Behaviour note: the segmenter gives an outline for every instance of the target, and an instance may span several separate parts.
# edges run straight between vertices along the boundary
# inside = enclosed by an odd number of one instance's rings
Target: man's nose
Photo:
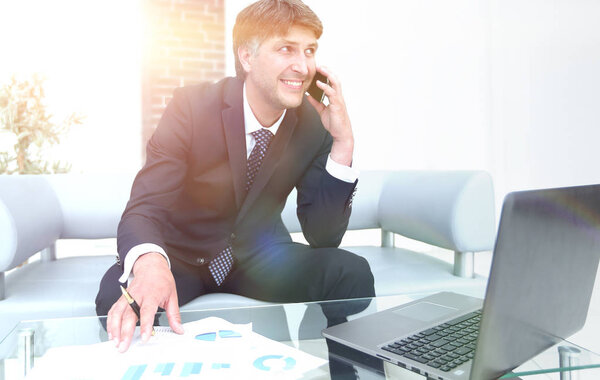
[[[302,55],[298,55],[300,56],[296,57],[295,61],[292,65],[292,70],[301,74],[304,75],[308,74],[309,70],[309,64],[307,59],[308,58]]]

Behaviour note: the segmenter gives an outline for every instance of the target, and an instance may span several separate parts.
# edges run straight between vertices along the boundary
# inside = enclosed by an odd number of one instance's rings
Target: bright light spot
[[[35,73],[42,73],[46,78],[46,95],[51,111],[59,120],[73,112],[85,115],[84,125],[74,127],[71,134],[62,143],[59,150],[59,158],[72,162],[74,172],[130,171],[139,167],[141,154],[141,7],[139,1],[127,1],[107,0],[100,2],[85,0],[57,0],[53,1],[33,0],[5,0],[0,3],[0,47],[2,51],[0,62],[0,83],[15,74],[24,79]]]

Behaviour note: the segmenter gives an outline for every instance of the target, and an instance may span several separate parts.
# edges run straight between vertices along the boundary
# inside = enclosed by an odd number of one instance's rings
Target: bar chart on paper
[[[159,377],[163,379],[170,376],[180,378],[191,378],[196,377],[207,371],[231,369],[231,363],[215,362],[217,363],[189,362],[178,363],[172,362],[165,362],[167,363],[133,365],[128,368],[120,380],[140,380],[150,378]],[[242,334],[234,330],[224,329],[213,331],[197,334],[193,337],[196,341],[207,342],[216,342],[222,339],[231,339],[242,338]]]
[[[158,365],[157,364],[156,370],[155,368],[154,372],[159,374],[162,376],[168,376],[172,373],[175,363],[162,363]],[[201,366],[201,363],[197,363],[200,364]]]
[[[144,373],[146,369],[147,365],[136,365],[138,366],[133,366],[129,367],[129,368],[122,378],[122,380],[139,380]]]
[[[230,363],[210,363],[194,362],[172,363],[160,363],[155,366],[151,366],[146,364],[130,366],[126,371],[121,380],[140,380],[148,378],[157,378],[159,377],[163,379],[167,377],[186,378],[192,378],[202,374],[203,368],[207,368],[206,366],[212,370],[228,369],[232,367]]]
[[[81,379],[82,374],[89,380],[102,380],[107,379],[128,380],[179,379],[188,380],[246,378],[267,379],[282,379],[299,378],[304,373],[326,364],[325,360],[309,355],[289,346],[254,333],[249,325],[235,325],[221,319],[212,317],[184,324],[185,333],[181,335],[174,334],[169,328],[155,327],[156,335],[149,342],[143,343],[138,339],[132,343],[128,351],[124,353],[116,352],[113,341],[89,345],[58,347],[45,355],[45,360],[34,368],[32,380],[45,380],[49,378],[74,379]]]
[[[130,366],[126,371],[121,380],[140,380],[159,376],[163,378],[170,376],[180,378],[194,377],[196,375],[200,375],[205,371],[224,370],[231,369],[232,363],[214,362],[216,363],[190,362],[178,363],[170,362],[168,363],[161,363],[154,365],[143,364]],[[253,362],[253,367],[258,370],[268,372],[274,370],[278,370],[289,371],[295,367],[296,361],[294,358],[281,355],[265,355],[257,358]]]

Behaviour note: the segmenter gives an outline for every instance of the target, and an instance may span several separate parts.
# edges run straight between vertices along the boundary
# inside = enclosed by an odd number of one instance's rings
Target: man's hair
[[[244,9],[238,14],[233,30],[233,48],[234,52],[236,73],[238,77],[245,79],[246,74],[239,60],[238,53],[238,48],[242,46],[246,46],[255,52],[263,41],[269,38],[277,36],[283,36],[287,34],[292,26],[302,26],[314,32],[316,39],[320,38],[323,28],[321,21],[315,13],[305,4],[300,0],[260,0],[250,5]]]

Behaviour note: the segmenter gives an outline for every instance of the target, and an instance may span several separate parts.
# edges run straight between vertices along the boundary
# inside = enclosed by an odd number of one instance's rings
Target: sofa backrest
[[[125,174],[112,175],[90,175],[67,174],[63,175],[0,175],[0,271],[6,271],[18,265],[34,254],[54,244],[57,239],[82,238],[111,238],[116,236],[117,226],[128,199],[133,176]]]
[[[379,200],[383,184],[386,179],[389,172],[377,171],[365,171],[360,173],[360,179],[357,187],[357,191],[352,204],[352,211],[348,228],[350,230],[356,230],[374,228],[380,228],[379,217]],[[297,194],[295,188],[288,198],[284,209],[282,213],[282,218],[284,223],[290,232],[301,232],[301,228],[296,213],[296,206]]]
[[[67,175],[48,175],[44,177],[53,189],[62,213],[62,224],[60,238],[65,239],[75,238],[82,239],[116,238],[118,224],[130,195],[131,188],[135,174],[97,174],[93,175],[69,174]]]
[[[420,241],[458,252],[473,252],[491,250],[495,237],[494,195],[492,180],[488,173],[479,171],[365,171],[361,173],[349,223],[348,230],[380,228]],[[73,238],[88,239],[116,237],[118,224],[129,197],[134,174],[66,174],[62,175],[0,175],[0,272],[11,269],[37,252],[54,244],[56,240]],[[282,220],[290,232],[301,232],[296,213],[296,191],[288,199],[282,213]]]
[[[495,240],[496,231],[494,190],[491,176],[486,171],[407,171],[387,172],[379,199],[378,216],[380,226],[384,229],[398,233],[406,237],[458,252],[475,252],[491,250]]]
[[[0,271],[8,270],[18,265],[37,252],[54,244],[57,239],[95,239],[116,237],[118,224],[129,197],[134,174],[65,174],[61,175],[0,175]],[[378,199],[384,172],[365,172],[360,178],[366,185],[360,189],[353,203],[353,212],[348,229],[378,228]],[[295,189],[288,199],[282,215],[282,220],[290,232],[301,232],[300,226],[296,215],[296,192]]]

